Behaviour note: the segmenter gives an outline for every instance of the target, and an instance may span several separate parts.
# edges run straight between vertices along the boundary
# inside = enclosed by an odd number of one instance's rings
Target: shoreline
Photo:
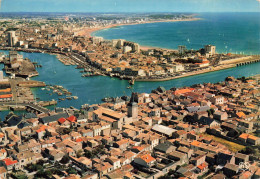
[[[177,76],[171,77],[162,78],[152,79],[141,79],[136,78],[135,81],[138,82],[154,82],[167,81],[175,79],[181,78],[198,75],[202,74],[207,73],[224,70],[226,69],[233,68],[238,66],[245,65],[252,63],[259,63],[260,58],[260,55],[250,55],[252,56],[248,56],[240,58],[233,59],[225,61],[223,62],[221,66],[215,67],[212,69],[207,69],[198,71],[188,72],[188,73]],[[32,49],[16,49],[14,50],[30,53],[42,53],[43,51],[38,50],[40,51],[28,52]],[[57,55],[57,58],[59,61],[58,56],[59,54],[61,55],[65,55],[62,53],[55,53],[54,55]],[[0,50],[12,50],[14,49],[3,48],[3,46]],[[52,54],[54,53],[46,51],[45,52],[45,53]],[[113,77],[109,76],[112,78],[116,78],[113,76]],[[255,62],[253,62],[257,60],[259,61]],[[104,76],[108,76],[110,75],[106,75]]]
[[[167,81],[175,79],[183,78],[187,77],[194,76],[207,73],[219,71],[223,70],[237,67],[249,64],[255,63],[259,63],[260,61],[260,59],[254,58],[253,57],[255,56],[246,56],[248,57],[234,59],[230,60],[230,63],[226,63],[220,66],[209,69],[202,70],[198,71],[195,71],[180,75],[181,76],[168,77],[159,79],[138,79],[138,78],[134,81],[145,82],[154,82]]]
[[[120,24],[114,24],[101,27],[91,28],[85,29],[78,32],[80,36],[81,35],[90,37],[94,37],[93,33],[94,33],[101,30],[113,28],[123,26],[133,25],[146,24],[156,23],[171,22],[178,22],[193,21],[197,21],[203,19],[201,18],[190,18],[192,19],[187,19],[173,20],[169,20],[147,21],[139,23]],[[176,49],[171,49],[158,47],[150,46],[141,46],[140,44],[140,48],[141,50],[156,49],[162,49],[170,51],[176,51]]]
[[[235,64],[229,64],[231,65],[226,65],[222,67],[217,67],[214,69],[209,69],[198,71],[193,72],[184,74],[183,75],[171,77],[159,79],[137,79],[134,81],[139,82],[155,82],[168,81],[176,79],[183,78],[187,77],[194,76],[207,73],[219,71],[223,70],[237,67],[237,65]]]

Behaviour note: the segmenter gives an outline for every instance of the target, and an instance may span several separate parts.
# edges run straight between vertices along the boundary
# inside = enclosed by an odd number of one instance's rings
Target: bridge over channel
[[[45,113],[49,113],[49,110],[48,109],[41,106],[34,104],[30,103],[25,105],[28,111],[32,112]]]

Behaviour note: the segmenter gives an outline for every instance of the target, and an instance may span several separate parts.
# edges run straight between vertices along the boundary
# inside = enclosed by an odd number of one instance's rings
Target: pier
[[[236,64],[237,67],[240,66],[251,64],[260,62],[260,59],[256,59],[258,60],[254,60],[243,62]]]

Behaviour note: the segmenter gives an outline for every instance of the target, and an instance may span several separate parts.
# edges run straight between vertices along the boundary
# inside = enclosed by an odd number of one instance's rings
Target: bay
[[[256,54],[260,54],[260,13],[254,12],[256,13],[202,13],[195,16],[202,19],[197,21],[163,22],[158,23],[120,26],[115,28],[105,29],[91,33],[95,36],[101,36],[107,39],[124,39],[136,42],[143,46],[148,46],[172,49],[178,49],[178,45],[185,45],[189,49],[199,49],[204,47],[204,45],[211,44],[216,46],[216,51],[219,53],[226,53],[249,54],[247,55]]]

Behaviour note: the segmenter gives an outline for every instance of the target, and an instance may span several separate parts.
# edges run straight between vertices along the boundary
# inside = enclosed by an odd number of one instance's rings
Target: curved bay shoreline
[[[78,32],[80,36],[81,35],[92,37],[95,36],[94,33],[102,30],[107,29],[123,26],[133,25],[150,24],[155,23],[172,22],[180,22],[191,21],[195,21],[202,20],[202,18],[191,18],[189,19],[170,20],[166,20],[152,21],[147,21],[139,23],[122,24],[118,24],[108,25],[106,26],[88,29],[85,29]],[[172,49],[156,47],[152,46],[141,46],[140,44],[140,48],[141,50],[156,49],[162,49],[170,51],[176,51],[176,49]]]

